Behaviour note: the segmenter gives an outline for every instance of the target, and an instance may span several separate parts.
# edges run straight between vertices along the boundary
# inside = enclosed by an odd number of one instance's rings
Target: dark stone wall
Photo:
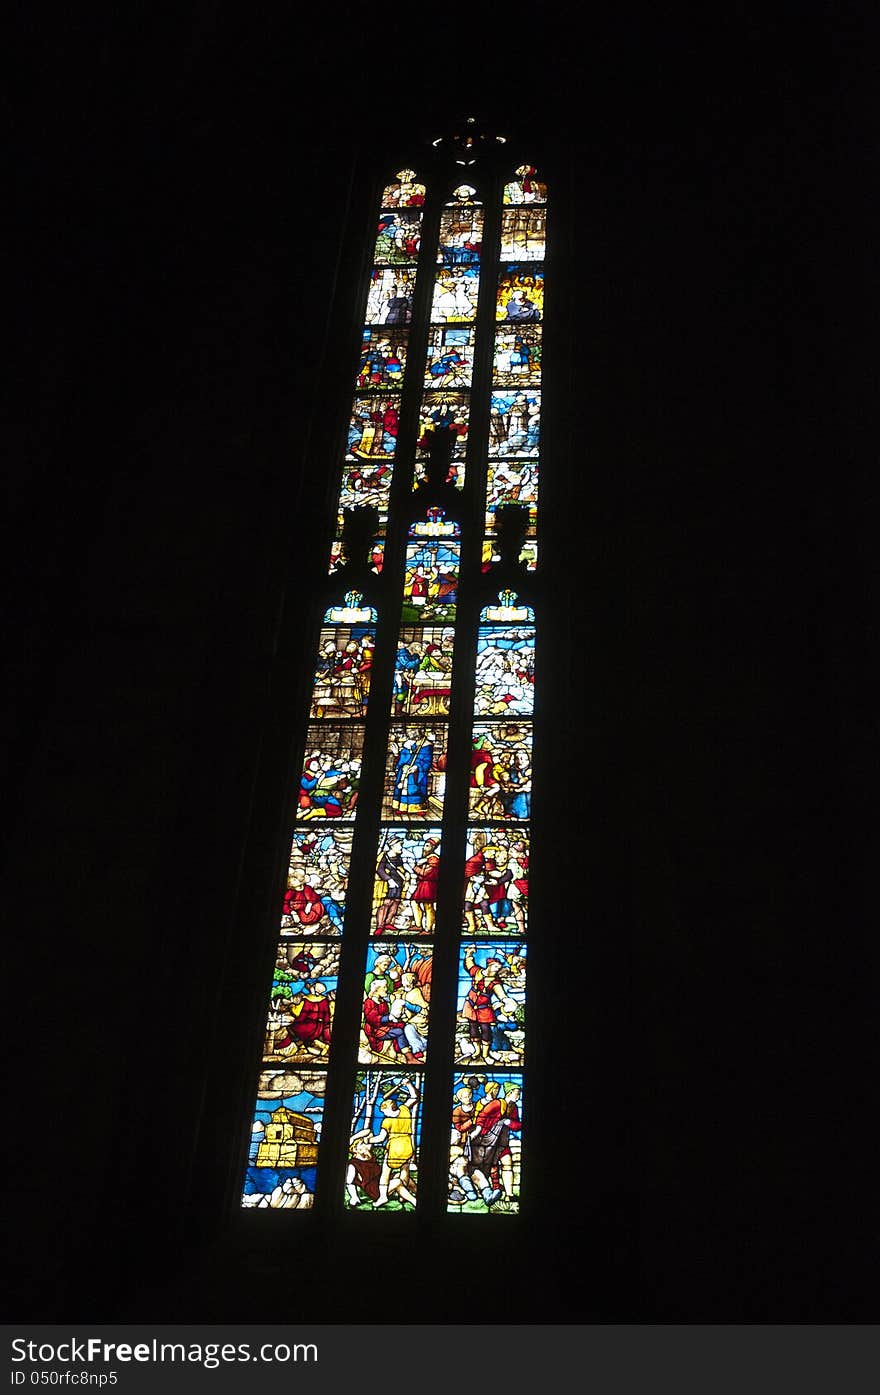
[[[875,316],[865,32],[820,22],[688,36],[607,31],[579,55],[552,24],[529,77],[502,61],[485,66],[484,110],[534,133],[556,181],[558,303],[567,307],[543,482],[542,563],[553,607],[543,648],[544,774],[535,793],[548,894],[533,984],[530,1212],[507,1233],[420,1223],[416,1258],[404,1233],[366,1238],[343,1224],[237,1230],[226,1210],[268,962],[249,941],[272,911],[310,642],[310,579],[323,572],[334,484],[325,462],[349,387],[350,305],[377,150],[418,144],[472,102],[471,78],[434,61],[431,46],[368,64],[359,22],[249,25],[206,3],[165,31],[126,18],[25,37],[29,73],[13,168],[19,217],[8,523],[7,857],[11,1303],[21,1320],[387,1321],[392,1290],[413,1321],[874,1321],[876,1204],[869,1145],[875,1002],[869,892],[873,636],[876,590],[872,479],[861,463],[872,434],[873,355],[861,347]]]

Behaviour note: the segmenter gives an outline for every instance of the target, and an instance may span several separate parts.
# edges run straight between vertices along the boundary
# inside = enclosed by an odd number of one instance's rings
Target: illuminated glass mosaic
[[[390,459],[381,457],[377,460],[362,459],[356,464],[346,466],[339,493],[337,523],[341,531],[344,510],[369,505],[378,509],[380,527],[383,531],[387,527],[392,475],[392,464]]]
[[[494,537],[490,537],[484,540],[482,551],[482,570],[487,573],[492,566],[498,563],[501,559]],[[537,566],[537,542],[530,540],[526,540],[519,552],[519,560],[526,565],[527,571],[534,571]]]
[[[388,820],[406,820],[433,821],[442,817],[446,778],[446,753],[448,734],[445,724],[437,722],[433,724],[404,724],[392,723],[389,729],[388,747],[381,817]]]
[[[541,392],[533,390],[492,390],[490,406],[489,453],[494,456],[538,455],[540,441],[540,422]]]
[[[421,230],[421,212],[413,209],[403,209],[393,212],[383,211],[379,220],[373,258],[377,264],[408,264],[417,260],[420,246]]]
[[[474,711],[479,715],[512,716],[531,715],[533,711],[534,687],[535,627],[527,624],[512,624],[507,626],[481,625],[478,633]]]
[[[384,188],[380,206],[385,209],[421,207],[425,203],[426,186],[419,181],[415,171],[407,168],[397,172],[396,180]]]
[[[401,618],[403,623],[450,623],[454,621],[460,563],[460,542],[443,539],[431,539],[409,543],[406,549],[404,591]]]
[[[516,169],[516,177],[504,185],[503,201],[505,205],[545,203],[547,199],[547,190],[546,185],[537,179],[537,171],[535,166],[528,164],[523,164]]]
[[[506,268],[499,278],[497,297],[496,319],[509,323],[522,324],[535,324],[543,318],[544,278],[543,270],[535,266],[514,264]]]
[[[392,941],[377,939],[368,947],[358,1062],[367,1065],[424,1063],[427,1054],[433,946],[423,941]]]
[[[310,714],[315,719],[335,717],[362,717],[366,715],[375,643],[375,609],[360,606],[361,597],[359,593],[350,596],[352,604],[329,610],[324,618],[350,621],[332,626],[326,625],[321,629],[318,656],[313,686]]]
[[[344,1194],[346,1208],[372,1211],[387,1207],[389,1211],[413,1209],[416,1205],[418,1182],[418,1155],[421,1137],[421,1074],[379,1068],[357,1074],[352,1110]]]
[[[521,942],[512,940],[493,940],[462,945],[459,968],[456,1028],[456,1061],[476,1065],[496,1063],[511,1066],[522,1066],[525,1028],[526,966],[525,947]]]
[[[436,260],[445,265],[471,265],[479,262],[482,249],[483,208],[464,200],[454,206],[445,208],[441,216],[438,250]]]
[[[336,526],[328,567],[340,591],[314,618],[314,645],[306,672],[308,723],[291,794],[291,844],[280,896],[272,978],[263,1000],[262,1047],[242,1205],[248,1209],[308,1209],[341,1203],[349,1213],[412,1212],[418,1203],[423,1098],[438,1121],[448,1106],[449,1130],[431,1176],[449,1160],[444,1210],[451,1215],[517,1214],[522,1190],[523,1093],[527,1083],[526,1014],[534,699],[538,626],[533,608],[509,588],[536,568],[547,195],[535,165],[511,163],[498,207],[498,186],[476,165],[452,193],[429,190],[413,169],[401,168],[383,186],[370,237],[358,324],[335,452]],[[349,1139],[347,1157],[318,1180],[326,1101],[328,1139]],[[445,992],[430,1003],[435,954]],[[435,1078],[441,1060],[453,1063],[452,1081]],[[489,589],[484,575],[500,565],[498,587]],[[430,280],[416,294],[420,258]],[[467,808],[464,848],[457,820]],[[361,800],[371,816],[359,824]]]
[[[472,325],[443,325],[430,325],[424,386],[431,388],[447,388],[470,387],[472,379],[473,359],[476,331]]]
[[[537,522],[539,462],[535,457],[521,457],[515,460],[489,460],[487,473],[485,526],[488,531],[493,531],[495,526],[495,512],[500,505],[514,503],[526,506],[528,510],[528,534],[534,534]]]
[[[530,816],[532,763],[532,731],[530,723],[478,723],[474,725],[472,745],[469,805],[472,818],[526,821]]]
[[[517,1072],[473,1072],[465,1068],[454,1079],[450,1104],[451,1120],[447,1210],[454,1213],[477,1214],[518,1214],[521,1182],[521,1154],[523,1077]]]
[[[378,396],[366,396],[355,400],[349,422],[346,443],[346,458],[350,460],[364,459],[371,462],[375,460],[390,460],[395,453],[399,422],[400,397],[394,393]]]
[[[528,929],[529,843],[528,829],[524,827],[508,828],[482,825],[468,828],[464,880],[462,932],[474,938],[487,935],[516,935],[524,939]]]
[[[469,393],[445,391],[431,391],[424,394],[420,412],[418,446],[425,451],[430,445],[430,433],[437,429],[449,429],[453,439],[453,455],[463,456],[466,450],[470,405]]]
[[[314,1065],[316,1061],[325,1061],[329,1055],[335,1006],[341,945],[339,941],[319,944],[313,941],[293,942],[279,944],[270,999],[263,1059],[266,1065]]]
[[[291,850],[280,927],[283,933],[292,935],[343,934],[353,833],[350,827],[340,826],[318,830],[312,825],[308,828],[295,831]]]
[[[373,543],[370,550],[369,565],[376,575],[381,574],[384,564],[384,539],[376,539]],[[329,570],[331,574],[337,571],[344,563],[341,540],[337,539],[332,543]]]
[[[436,275],[430,317],[432,322],[459,323],[471,321],[476,318],[480,279],[480,267],[471,265],[456,265],[442,268]]]
[[[393,933],[412,935],[426,935],[432,932],[436,919],[436,900],[440,866],[441,844],[441,828],[437,826],[422,828],[402,825],[382,829],[377,852],[371,919],[371,936],[383,936]]]
[[[337,726],[322,722],[308,727],[306,750],[298,793],[299,815],[300,820],[354,820],[363,754],[363,727]]]
[[[395,661],[392,696],[392,711],[394,716],[448,716],[451,696],[454,631],[451,626],[440,627],[434,626],[418,627],[406,626],[401,629]]]
[[[503,210],[501,224],[501,260],[544,260],[546,246],[546,209],[523,205],[515,209],[510,208]]]
[[[375,389],[384,392],[401,389],[406,365],[409,334],[407,329],[377,329],[367,325],[363,332],[360,358],[357,371],[356,386],[360,389]]]
[[[260,1076],[242,1202],[243,1206],[279,1209],[308,1209],[313,1205],[326,1089],[326,1072],[285,1070],[265,1070]]]
[[[367,324],[380,324],[388,326],[404,326],[410,324],[412,316],[412,303],[416,280],[416,269],[409,267],[375,267],[372,273],[366,308],[365,320]]]
[[[541,381],[542,325],[525,323],[514,327],[501,327],[496,331],[493,367],[493,382],[498,386],[539,386]]]

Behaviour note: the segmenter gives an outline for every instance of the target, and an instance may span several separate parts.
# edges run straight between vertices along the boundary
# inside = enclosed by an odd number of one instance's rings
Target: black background
[[[292,17],[282,8],[252,17],[203,2],[163,24],[144,11],[71,17],[21,33],[9,187],[12,214],[8,567],[7,862],[10,1312],[29,1321],[855,1322],[876,1320],[875,1001],[872,896],[875,695],[876,119],[871,88],[877,34],[856,7],[707,15],[697,26],[662,18],[518,14]],[[266,965],[248,956],[247,929],[269,914],[306,645],[297,615],[326,558],[331,485],[312,471],[348,389],[343,340],[352,250],[369,215],[366,177],[470,109],[533,137],[560,190],[559,275],[574,332],[565,399],[555,415],[556,471],[546,462],[542,559],[558,611],[545,643],[544,851],[559,862],[559,913],[549,915],[534,1038],[531,1213],[506,1234],[420,1225],[417,1242],[321,1224],[237,1232],[221,1207],[236,1160],[240,1081]],[[569,817],[572,790],[584,789],[584,817]]]

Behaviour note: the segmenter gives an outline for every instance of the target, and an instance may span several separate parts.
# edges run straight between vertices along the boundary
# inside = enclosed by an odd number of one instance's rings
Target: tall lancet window
[[[468,122],[460,135],[438,139],[423,172],[403,167],[381,190],[353,341],[350,401],[339,403],[338,485],[329,568],[314,626],[314,663],[291,804],[289,862],[279,921],[243,1194],[247,1208],[470,1215],[513,1215],[527,1202],[529,1070],[527,971],[534,918],[529,908],[532,767],[542,759],[533,733],[535,676],[540,673],[537,543],[547,191],[533,165],[510,160],[508,143]]]

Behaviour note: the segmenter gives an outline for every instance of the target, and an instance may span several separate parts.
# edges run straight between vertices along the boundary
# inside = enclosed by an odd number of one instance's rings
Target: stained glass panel
[[[294,832],[281,920],[282,932],[298,935],[339,934],[343,931],[352,843],[352,830],[343,826],[318,830],[312,827]]]
[[[462,924],[463,932],[473,937],[480,935],[515,934],[524,938],[528,925],[529,858],[529,836],[527,828],[499,828],[484,826],[468,827],[465,869],[465,881]]]
[[[517,940],[488,940],[464,944],[461,948],[458,983],[455,1056],[456,1062],[475,1066],[493,1063],[516,1067],[522,1065],[525,1019],[526,977],[525,945]]]
[[[308,726],[306,750],[300,784],[298,817],[302,820],[354,819],[362,763],[364,734],[362,726],[335,726],[326,721]]]
[[[516,178],[504,186],[503,201],[505,205],[514,205],[526,203],[546,203],[547,191],[546,185],[536,179],[537,170],[535,166],[528,164],[523,164],[516,169]]]
[[[302,1065],[325,1061],[329,1054],[335,1006],[341,941],[326,943],[287,941],[278,946],[266,1028],[263,1058],[265,1064]]]
[[[424,394],[420,410],[418,447],[426,451],[430,443],[430,431],[449,428],[453,439],[453,455],[463,456],[466,450],[470,407],[470,396],[468,392],[431,391]]]
[[[527,625],[481,625],[478,634],[474,712],[480,715],[531,715],[533,711],[535,628]]]
[[[504,268],[498,282],[496,318],[507,322],[524,323],[541,321],[543,313],[544,289],[544,271],[533,264],[520,265],[514,264]]]
[[[408,532],[411,538],[459,538],[461,534],[460,525],[453,519],[447,519],[445,510],[438,507],[432,507],[426,510],[424,518],[416,520],[410,525]]]
[[[416,280],[416,268],[410,267],[376,268],[372,272],[364,319],[366,324],[382,324],[390,326],[401,326],[410,324],[412,313],[412,301]]]
[[[290,1070],[265,1070],[260,1074],[242,1205],[248,1207],[268,1207],[280,1209],[305,1209],[313,1204],[326,1086],[326,1072]]]
[[[451,1139],[447,1210],[452,1213],[513,1214],[518,1213],[521,1181],[522,1075],[514,1072],[472,1074],[466,1069],[454,1078],[451,1105]]]
[[[394,671],[392,699],[392,714],[398,716],[448,716],[451,690],[454,630],[448,627],[403,627],[400,633]]]
[[[438,388],[470,387],[472,379],[473,356],[476,330],[472,325],[434,325],[430,327],[424,386]]]
[[[531,723],[475,723],[473,731],[469,801],[471,817],[476,819],[527,820],[530,816],[532,731]]]
[[[452,323],[475,320],[479,292],[480,272],[478,266],[443,267],[436,275],[430,321]]]
[[[352,625],[348,626],[326,627],[321,630],[318,662],[315,674],[310,713],[312,718],[344,717],[362,717],[366,715],[373,655],[375,646],[375,625]]]
[[[445,208],[441,216],[437,262],[446,265],[471,265],[479,262],[482,248],[483,213],[482,206],[466,203],[459,206]]]
[[[361,347],[337,507],[338,528],[329,566],[342,577],[403,560],[402,597],[399,638],[382,631],[383,674],[372,670],[379,621],[354,590],[324,616],[314,668],[305,752],[273,980],[266,1012],[263,1063],[243,1205],[303,1209],[312,1205],[327,1069],[333,1073],[334,1108],[345,1112],[344,1073],[358,1065],[343,1196],[348,1210],[412,1210],[416,1203],[424,1069],[454,1037],[448,1211],[467,1215],[518,1211],[528,898],[535,615],[508,592],[481,613],[474,661],[473,732],[455,1013],[448,1000],[441,1020],[430,1006],[452,696],[453,655],[462,545],[473,550],[481,503],[462,493],[452,508],[428,465],[433,432],[453,430],[448,482],[462,489],[475,361],[491,369],[491,402],[476,403],[477,421],[491,407],[487,454],[470,460],[477,487],[486,473],[485,525],[491,535],[502,504],[526,504],[529,533],[519,556],[532,569],[536,561],[546,189],[532,165],[522,164],[504,188],[500,235],[491,250],[491,282],[477,324],[484,218],[474,187],[462,184],[439,213],[434,282],[419,299],[419,322],[411,327],[425,188],[408,168],[385,188],[377,217]],[[390,706],[381,800],[369,826],[378,829],[372,886],[357,905],[349,899],[349,872],[356,843],[354,832],[371,685]],[[364,990],[354,1017],[334,1029],[343,930],[367,938]],[[421,518],[406,531],[406,517],[388,517],[401,413],[403,462]],[[404,389],[411,331],[427,356]],[[363,505],[376,509],[361,531],[345,511]],[[498,560],[495,537],[482,539],[482,570]],[[342,558],[342,522],[348,546],[359,555]],[[333,1138],[347,1121],[333,1113]],[[468,634],[476,616],[468,597]]]
[[[397,181],[386,186],[382,195],[381,205],[383,209],[403,207],[419,207],[424,204],[426,193],[426,186],[418,181],[416,174],[413,170],[407,168],[397,172]]]
[[[400,399],[400,394],[385,394],[381,395],[358,397],[353,404],[347,432],[346,459],[355,460],[363,458],[371,463],[377,460],[390,460],[395,452],[398,432]]]
[[[378,225],[374,256],[375,262],[379,264],[405,264],[417,261],[420,244],[421,211],[417,209],[407,209],[394,212],[386,211],[381,214]]]
[[[447,482],[459,489],[463,487],[465,476],[465,462],[463,456],[453,456],[447,475]],[[420,448],[417,452],[413,477],[413,489],[417,488],[427,477],[428,451]]]
[[[381,830],[377,855],[371,921],[371,935],[377,936],[395,932],[417,935],[430,934],[435,922],[437,884],[439,875],[441,847],[439,827],[417,828],[398,826]]]
[[[494,538],[488,538],[484,540],[482,551],[482,569],[485,573],[493,565],[500,561],[501,557]],[[525,540],[519,554],[519,561],[526,564],[527,570],[534,571],[537,566],[537,543],[532,540]]]
[[[541,393],[535,390],[505,391],[492,390],[490,407],[489,451],[492,456],[517,455],[537,455],[540,441],[540,415]]]
[[[358,1061],[368,1065],[423,1063],[427,1054],[433,945],[422,941],[375,940],[368,948]]]
[[[527,506],[529,515],[529,533],[534,534],[537,519],[538,480],[539,468],[538,459],[521,456],[518,460],[490,460],[488,468],[486,502],[486,529],[491,532],[495,527],[495,513],[500,504],[515,503]]]
[[[501,260],[543,260],[545,255],[546,209],[522,206],[515,209],[505,209],[502,214],[501,231]]]
[[[438,539],[408,543],[406,551],[404,597],[401,616],[403,623],[424,622],[450,622],[454,620],[460,560],[460,543]]]
[[[375,539],[371,547],[369,561],[370,567],[377,575],[381,573],[384,563],[384,554],[385,544],[384,539]],[[335,539],[331,546],[331,552],[329,572],[334,573],[344,564],[341,539]]]
[[[393,723],[390,728],[381,818],[389,820],[437,821],[442,815],[446,775],[446,756],[448,733],[444,724],[438,723],[431,726]]]
[[[342,528],[344,510],[365,505],[373,506],[378,510],[380,527],[383,531],[387,525],[389,500],[392,477],[392,465],[390,460],[380,458],[374,463],[362,458],[354,467],[346,467],[339,493],[339,509],[337,517],[337,527]]]
[[[346,1169],[345,1202],[347,1209],[359,1208],[370,1212],[387,1206],[389,1211],[410,1209],[416,1205],[418,1174],[418,1155],[421,1133],[421,1074],[378,1069],[359,1072],[357,1076],[350,1128],[349,1162]]]
[[[498,386],[541,386],[542,326],[533,324],[524,324],[515,328],[500,327],[496,333],[493,366],[493,382]]]
[[[406,329],[378,329],[367,326],[363,330],[361,351],[357,375],[356,386],[362,389],[372,388],[384,390],[401,388],[406,362],[409,333]]]

